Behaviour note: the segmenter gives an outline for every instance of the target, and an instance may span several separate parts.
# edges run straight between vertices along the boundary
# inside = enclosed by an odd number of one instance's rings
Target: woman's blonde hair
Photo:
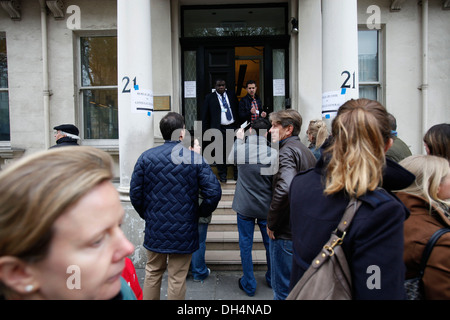
[[[442,181],[450,172],[449,162],[444,157],[429,155],[414,155],[406,158],[398,163],[416,176],[415,181],[408,187],[400,191],[419,196],[427,200],[430,205],[430,212],[431,214],[432,205],[446,209],[450,206],[450,202],[446,199],[440,199],[438,196],[438,190]]]
[[[14,256],[28,262],[35,262],[43,259],[46,255],[52,239],[52,227],[56,219],[60,216],[93,188],[103,182],[112,179],[112,160],[109,154],[93,147],[81,146],[72,147],[67,146],[43,151],[23,158],[12,164],[0,173],[0,256]]]
[[[309,124],[307,133],[312,135],[312,143],[314,143],[316,149],[319,149],[323,144],[326,140],[328,138],[329,134],[326,123],[324,121],[320,120],[311,120]]]
[[[384,149],[391,135],[387,111],[381,104],[376,101],[365,99],[352,100],[348,101],[339,108],[336,118],[332,121],[332,133],[333,141],[330,147],[325,150],[330,159],[327,169],[324,194],[333,194],[343,190],[350,196],[357,197],[374,190],[381,185],[383,169],[385,162],[385,154]]]

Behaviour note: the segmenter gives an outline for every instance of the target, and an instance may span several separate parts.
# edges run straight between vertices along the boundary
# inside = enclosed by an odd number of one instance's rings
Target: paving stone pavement
[[[265,279],[265,271],[254,271],[257,282],[256,294],[252,297],[250,297],[243,292],[238,286],[238,280],[242,275],[242,271],[233,271],[211,270],[210,276],[202,282],[194,282],[192,277],[188,275],[187,284],[186,300],[273,300],[273,290],[267,286]],[[161,287],[161,300],[167,300],[167,271],[164,275]],[[145,269],[135,269],[142,289],[144,280],[145,273]]]

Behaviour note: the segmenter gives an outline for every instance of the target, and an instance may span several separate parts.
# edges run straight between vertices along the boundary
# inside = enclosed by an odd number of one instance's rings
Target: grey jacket
[[[232,205],[232,209],[238,213],[248,217],[262,219],[267,219],[267,215],[272,196],[272,178],[278,167],[278,151],[269,147],[265,138],[261,136],[252,135],[247,137],[246,142],[240,139],[236,139],[228,158],[228,162],[232,162],[238,165],[238,181],[237,179],[235,194]]]

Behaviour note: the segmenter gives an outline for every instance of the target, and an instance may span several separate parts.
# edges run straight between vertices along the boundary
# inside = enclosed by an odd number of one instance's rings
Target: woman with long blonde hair
[[[450,170],[449,163],[445,158],[431,155],[413,155],[401,161],[400,165],[416,175],[416,181],[409,186],[395,193],[411,212],[410,217],[405,221],[404,228],[405,242],[404,259],[406,267],[406,280],[418,276],[421,256],[427,243],[435,231],[444,228],[450,228]],[[425,299],[429,300],[436,299],[450,299],[450,280],[449,276],[450,270],[450,233],[446,233],[439,238],[435,245],[427,262],[424,274],[422,278],[425,292]]]
[[[321,120],[311,120],[308,127],[307,132],[308,140],[310,143],[308,147],[313,153],[317,160],[321,157],[320,149],[325,142],[329,135],[328,129],[325,121]]]
[[[293,264],[291,278],[291,288],[295,285],[336,228],[351,198],[357,198],[362,204],[344,238],[342,246],[352,272],[353,292],[353,299],[404,299],[403,228],[403,222],[407,215],[407,209],[391,194],[382,188],[385,175],[386,162],[385,153],[392,143],[391,132],[386,109],[376,101],[364,99],[346,101],[341,107],[332,123],[332,138],[329,145],[323,147],[323,155],[314,169],[299,173],[292,181],[290,193],[291,226],[293,241]],[[394,164],[390,171],[406,179],[402,185],[408,185],[415,178],[398,164]],[[369,280],[372,270],[380,273]]]

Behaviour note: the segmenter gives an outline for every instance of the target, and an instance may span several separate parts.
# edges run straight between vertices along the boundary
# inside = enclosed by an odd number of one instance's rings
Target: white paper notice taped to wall
[[[322,94],[322,117],[326,119],[330,119],[335,117],[339,108],[345,101],[345,94],[342,94],[342,91],[329,91],[331,92],[326,92]]]
[[[196,98],[196,81],[185,81],[184,84],[184,98]]]
[[[283,79],[273,79],[273,96],[285,96],[285,80]]]
[[[153,94],[152,90],[142,89],[133,89],[135,90],[131,90],[131,112],[134,113],[145,113],[149,115],[153,112]]]

